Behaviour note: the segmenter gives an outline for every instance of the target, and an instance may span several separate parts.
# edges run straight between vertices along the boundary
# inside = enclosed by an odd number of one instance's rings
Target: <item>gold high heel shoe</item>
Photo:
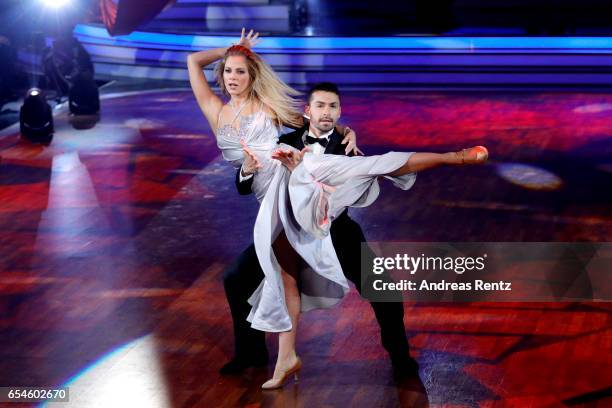
[[[483,146],[475,146],[475,147],[464,149],[457,153],[458,156],[460,156],[461,163],[462,165],[467,164],[480,164],[485,162],[488,158],[488,150]]]
[[[296,382],[299,380],[299,372],[302,368],[302,364],[301,359],[297,356],[297,361],[293,366],[283,373],[282,377],[278,379],[274,378],[271,379],[262,384],[261,388],[265,390],[269,390],[276,389],[283,387],[288,378],[293,374]]]

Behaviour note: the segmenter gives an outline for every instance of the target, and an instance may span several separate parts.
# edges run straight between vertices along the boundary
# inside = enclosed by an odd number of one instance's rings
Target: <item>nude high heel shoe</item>
[[[464,149],[457,153],[460,160],[460,164],[480,164],[486,162],[488,158],[488,150],[483,146],[475,146],[475,147]]]
[[[281,378],[273,378],[265,382],[261,387],[262,389],[266,390],[270,390],[277,389],[283,387],[285,383],[292,374],[296,382],[299,380],[299,372],[302,367],[302,363],[300,358],[298,356],[296,363],[282,374]]]

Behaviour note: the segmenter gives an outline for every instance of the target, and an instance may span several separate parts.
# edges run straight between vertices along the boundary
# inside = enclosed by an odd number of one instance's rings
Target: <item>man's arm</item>
[[[252,193],[253,174],[247,175],[245,176],[241,175],[242,167],[237,170],[235,179],[235,183],[237,190],[240,195],[248,195]]]

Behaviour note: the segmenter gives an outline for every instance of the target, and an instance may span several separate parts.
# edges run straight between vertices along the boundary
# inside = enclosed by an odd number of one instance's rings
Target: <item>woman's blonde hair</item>
[[[236,45],[229,48],[217,65],[215,71],[217,82],[223,94],[229,97],[229,94],[224,84],[223,75],[226,61],[229,56],[239,55],[244,57],[247,63],[247,67],[250,78],[249,90],[251,94],[262,102],[275,116],[278,123],[299,127],[303,125],[303,121],[301,111],[301,103],[295,97],[301,94],[289,86],[282,81],[268,64],[258,55],[246,47]]]

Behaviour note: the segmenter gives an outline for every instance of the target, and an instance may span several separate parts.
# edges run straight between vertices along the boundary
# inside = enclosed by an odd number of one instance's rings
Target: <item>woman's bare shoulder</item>
[[[272,119],[276,119],[277,117],[276,113],[268,106],[266,104],[262,103],[261,104],[261,110],[263,110],[266,115]]]

